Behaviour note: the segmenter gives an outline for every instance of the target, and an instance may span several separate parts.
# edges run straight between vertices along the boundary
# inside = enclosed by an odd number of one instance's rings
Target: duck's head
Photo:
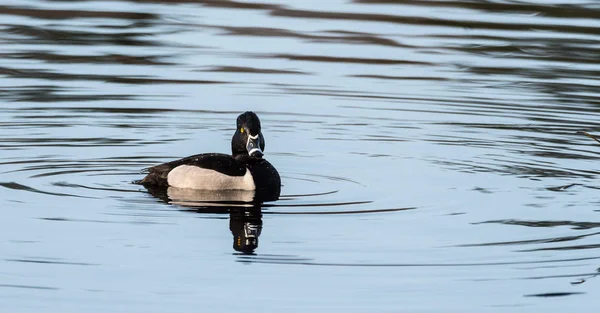
[[[233,156],[246,155],[257,158],[262,158],[265,146],[265,142],[261,130],[261,126],[259,118],[255,113],[248,111],[238,116],[237,121],[237,128],[232,140],[232,152]]]

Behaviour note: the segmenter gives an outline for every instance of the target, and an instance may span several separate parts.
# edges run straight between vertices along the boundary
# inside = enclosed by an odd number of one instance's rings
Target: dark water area
[[[418,1],[414,0],[248,1],[207,0],[53,1],[0,1],[0,247],[0,312],[255,312],[532,312],[595,312],[600,290],[600,183],[600,144],[581,133],[600,134],[600,4],[596,1]],[[211,193],[172,189],[154,192],[132,182],[143,178],[142,169],[177,158],[204,152],[229,152],[237,114],[250,109],[260,116],[266,141],[265,156],[282,174],[282,196],[276,201],[249,205],[245,193]]]

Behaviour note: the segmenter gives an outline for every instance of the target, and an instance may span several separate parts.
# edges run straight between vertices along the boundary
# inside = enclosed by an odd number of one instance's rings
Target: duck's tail
[[[163,164],[156,166],[145,169],[144,171],[148,173],[143,179],[135,182],[135,183],[147,186],[165,187],[168,186],[168,182],[167,178],[168,174],[172,168],[166,164]]]

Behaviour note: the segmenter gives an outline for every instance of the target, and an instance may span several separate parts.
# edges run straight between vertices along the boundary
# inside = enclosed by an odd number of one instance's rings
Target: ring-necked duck
[[[280,193],[281,183],[279,174],[273,166],[262,157],[265,145],[265,141],[261,131],[261,125],[258,116],[252,112],[245,112],[237,117],[237,128],[231,140],[232,155],[213,153],[199,154],[148,168],[148,175],[139,182],[148,187],[172,187],[207,190],[252,190],[263,193],[267,193],[271,199],[277,199]]]

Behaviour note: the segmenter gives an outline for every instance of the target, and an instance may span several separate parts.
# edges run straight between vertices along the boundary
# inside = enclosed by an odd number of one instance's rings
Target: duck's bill
[[[258,135],[254,136],[249,136],[248,139],[246,147],[247,150],[249,155],[253,157],[261,158],[263,155],[263,153],[260,147],[260,137],[261,136]]]

